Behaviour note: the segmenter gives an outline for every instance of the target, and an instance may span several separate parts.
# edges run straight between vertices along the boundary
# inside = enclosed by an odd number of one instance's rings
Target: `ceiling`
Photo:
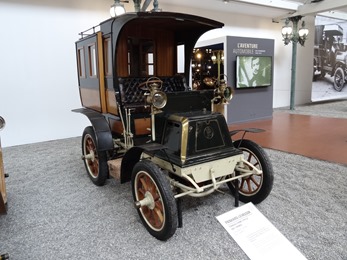
[[[186,6],[192,8],[211,9],[209,10],[219,11],[265,17],[271,18],[275,21],[290,16],[303,15],[301,16],[318,14],[320,15],[345,20],[347,20],[347,0],[174,0],[174,5]],[[159,8],[161,3],[172,4],[173,0],[159,0]]]

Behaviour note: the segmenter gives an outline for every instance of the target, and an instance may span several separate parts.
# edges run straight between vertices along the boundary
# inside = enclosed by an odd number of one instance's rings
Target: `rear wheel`
[[[150,234],[160,240],[166,240],[174,234],[177,228],[177,223],[178,219],[176,202],[168,180],[158,167],[158,166],[151,162],[146,160],[136,163],[132,173],[132,188],[133,196],[137,210],[142,222]]]
[[[240,201],[245,202],[252,202],[256,204],[264,200],[270,193],[272,189],[273,183],[273,171],[271,163],[267,155],[262,147],[250,140],[244,140],[238,140],[234,142],[234,146],[243,151],[244,159],[260,170],[263,170],[261,175],[254,174],[243,178],[236,181],[238,184],[239,197]],[[233,193],[235,192],[235,182],[231,182],[227,182],[228,186]],[[244,168],[251,171],[251,167],[245,164],[244,163]],[[235,171],[236,177],[242,173]]]
[[[92,181],[95,185],[100,186],[104,185],[108,177],[108,173],[107,156],[105,151],[102,152],[98,151],[97,146],[96,138],[94,130],[91,126],[85,128],[82,138],[82,149],[83,159],[88,175]]]
[[[334,75],[334,89],[339,92],[341,91],[345,83],[345,74],[342,67],[338,67],[335,72]]]

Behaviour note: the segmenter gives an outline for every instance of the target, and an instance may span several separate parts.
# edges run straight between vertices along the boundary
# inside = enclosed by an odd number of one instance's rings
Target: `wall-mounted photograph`
[[[272,76],[272,57],[268,56],[236,56],[236,88],[244,88],[263,87],[271,85]]]
[[[347,21],[334,19],[325,17],[317,16],[315,22],[314,49],[313,73],[312,96],[311,94],[312,101],[318,101],[343,98],[347,98],[347,66],[346,62],[347,60]]]

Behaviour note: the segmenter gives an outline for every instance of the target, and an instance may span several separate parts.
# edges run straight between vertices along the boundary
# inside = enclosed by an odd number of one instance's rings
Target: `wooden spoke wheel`
[[[83,156],[82,157],[88,174],[90,178],[95,185],[102,186],[105,182],[108,176],[108,170],[106,152],[100,152],[97,150],[97,146],[95,134],[94,129],[90,126],[85,128],[82,138],[82,152]]]
[[[263,149],[257,144],[252,141],[248,140],[238,140],[234,142],[234,146],[243,151],[244,159],[250,163],[258,169],[264,172],[260,175],[255,174],[242,178],[237,181],[238,185],[239,195],[239,199],[243,202],[248,202],[259,203],[265,199],[268,196],[272,189],[273,183],[273,171],[271,163],[267,155]],[[234,194],[235,191],[235,182],[229,182],[228,185],[230,189]],[[251,167],[245,164],[244,163],[244,168],[251,171]],[[236,177],[242,173],[235,171]]]
[[[176,231],[178,218],[177,213],[177,207],[175,199],[168,180],[156,164],[145,160],[137,163],[134,168],[132,174],[132,190],[135,204],[142,222],[151,235],[160,240],[166,240],[172,236]]]

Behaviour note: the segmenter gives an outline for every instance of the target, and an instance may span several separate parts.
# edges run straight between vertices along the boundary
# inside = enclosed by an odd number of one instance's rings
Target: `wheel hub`
[[[146,206],[150,209],[153,210],[155,206],[155,202],[153,197],[151,193],[148,191],[146,191],[144,198],[142,200],[138,201],[135,202],[135,206],[136,208],[140,208],[144,206]]]
[[[91,160],[93,163],[95,159],[95,154],[93,150],[90,150],[89,153],[83,156],[82,155],[82,159]]]

